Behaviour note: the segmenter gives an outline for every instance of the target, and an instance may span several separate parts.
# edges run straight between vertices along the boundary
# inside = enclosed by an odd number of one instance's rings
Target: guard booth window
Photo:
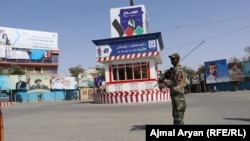
[[[124,64],[120,64],[119,66],[118,64],[118,76],[119,80],[126,80],[126,76],[124,75],[126,75],[125,71],[126,73],[125,66]]]
[[[133,80],[148,79],[148,73],[147,69],[148,67],[148,63],[146,62],[138,62],[136,63],[130,63],[124,64],[112,65],[112,77],[113,81]]]

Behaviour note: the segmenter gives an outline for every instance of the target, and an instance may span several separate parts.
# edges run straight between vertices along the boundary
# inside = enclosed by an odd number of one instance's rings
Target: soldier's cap
[[[169,58],[173,58],[180,59],[180,55],[178,53],[174,53],[170,55],[169,54]]]
[[[36,79],[35,82],[36,84],[39,80],[41,82],[43,80],[39,79]]]

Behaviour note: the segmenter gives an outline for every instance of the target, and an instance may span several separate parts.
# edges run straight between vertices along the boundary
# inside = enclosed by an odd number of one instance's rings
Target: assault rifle
[[[172,66],[171,68],[167,70],[162,74],[160,76],[158,79],[158,82],[154,87],[158,86],[161,91],[164,86],[165,88],[165,82],[164,81],[165,79],[169,80],[173,80],[174,73],[174,69]]]

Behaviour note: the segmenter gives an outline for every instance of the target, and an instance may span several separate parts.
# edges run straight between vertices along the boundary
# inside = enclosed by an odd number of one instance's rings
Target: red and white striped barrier
[[[0,106],[11,106],[13,104],[10,102],[0,102]]]
[[[132,54],[120,55],[116,56],[102,57],[97,58],[97,62],[111,61],[118,60],[129,59],[142,58],[146,57],[159,56],[160,52],[147,52],[145,53],[140,53]]]
[[[93,93],[93,99],[94,103],[103,104],[112,104],[129,103],[136,103],[151,102],[164,101],[168,101],[170,98],[170,93],[169,89],[165,89],[162,91],[161,91],[158,89],[151,89],[147,90],[143,90],[125,91],[110,92],[98,93]]]

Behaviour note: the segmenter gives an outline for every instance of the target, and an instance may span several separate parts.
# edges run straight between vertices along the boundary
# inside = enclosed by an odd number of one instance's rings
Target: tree
[[[187,73],[187,78],[190,82],[190,84],[185,87],[185,91],[187,91],[184,93],[190,93],[192,90],[191,91],[192,87],[192,79],[193,77],[196,73],[194,70],[186,66],[184,66],[182,67],[183,71]]]
[[[205,66],[203,65],[199,65],[201,66],[197,69],[197,73],[200,74],[204,74],[205,72]]]
[[[79,77],[78,79],[79,74],[83,74],[84,73],[84,69],[80,66],[82,65],[77,65],[79,66],[69,68],[69,73],[70,71],[71,76],[76,78],[77,84],[79,84]]]
[[[4,74],[4,68],[2,67],[0,67],[0,74]]]
[[[69,68],[69,71],[72,77],[74,77],[78,78],[79,73],[80,74],[83,74],[84,73],[84,69],[80,66],[82,65],[77,65],[79,66]]]
[[[16,65],[11,65],[9,69],[8,70],[8,74],[11,75],[24,75],[25,73],[25,72],[20,66]]]
[[[250,61],[250,46],[248,46],[243,50],[247,53],[246,54],[243,58],[243,61]]]
[[[241,62],[240,59],[236,58],[237,57],[233,57],[229,59],[228,63],[237,63]]]
[[[247,53],[250,54],[250,46],[248,46],[243,50]]]
[[[190,75],[194,75],[196,72],[192,69],[186,66],[183,66],[182,68],[184,71]]]

